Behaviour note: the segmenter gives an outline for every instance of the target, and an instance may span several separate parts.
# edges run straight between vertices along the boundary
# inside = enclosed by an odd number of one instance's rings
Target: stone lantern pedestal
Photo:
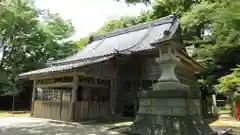
[[[140,103],[138,113],[135,120],[133,124],[128,132],[141,135],[217,135],[217,133],[213,131],[205,121],[201,115],[200,102],[200,94],[192,94],[191,90],[188,86],[181,83],[178,79],[175,74],[175,70],[176,66],[182,64],[180,60],[177,56],[177,51],[180,47],[170,42],[165,44],[155,44],[153,45],[159,49],[159,58],[157,58],[157,62],[161,68],[162,74],[157,83],[153,85],[153,91],[140,91],[138,94],[139,101]]]
[[[197,96],[190,96],[187,92],[181,91],[178,88],[177,90],[165,91],[166,90],[158,91],[154,91],[142,92],[138,93],[139,98],[140,102],[140,107],[136,118],[131,128],[130,132],[141,135],[217,135],[208,125],[200,114],[200,106],[199,101]]]

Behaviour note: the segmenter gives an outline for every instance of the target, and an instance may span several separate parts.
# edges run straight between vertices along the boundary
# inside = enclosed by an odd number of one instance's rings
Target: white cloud
[[[87,35],[101,27],[106,20],[110,19],[117,18],[124,15],[137,15],[139,14],[141,10],[145,10],[146,6],[142,4],[129,6],[126,4],[122,2],[116,2],[113,0],[36,0],[36,6],[39,8],[44,9],[48,9],[51,11],[49,12],[58,13],[65,19],[70,19],[75,27],[76,29],[76,33],[73,38],[75,39],[79,39],[79,38]]]

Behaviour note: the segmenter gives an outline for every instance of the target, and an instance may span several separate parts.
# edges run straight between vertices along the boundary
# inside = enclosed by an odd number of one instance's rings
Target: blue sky
[[[87,35],[101,27],[105,21],[113,19],[116,19],[122,16],[127,15],[132,16],[137,15],[142,11],[147,9],[146,5],[141,4],[135,5],[128,5],[123,2],[116,2],[113,0],[36,0],[36,6],[41,9],[49,9],[50,12],[54,13],[58,13],[65,19],[70,19],[75,27],[76,31],[75,35],[73,37],[74,40],[76,40]]]

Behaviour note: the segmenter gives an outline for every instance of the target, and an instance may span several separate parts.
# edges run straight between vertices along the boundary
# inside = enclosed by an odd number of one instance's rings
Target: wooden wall
[[[34,109],[33,110],[33,117],[44,118],[59,120],[69,121],[70,119],[70,102],[61,102],[63,103],[52,101],[41,101],[35,100],[33,104]]]
[[[99,77],[105,79],[111,80],[111,86],[109,90],[110,90],[110,98],[108,104],[108,113],[109,115],[114,111],[116,110],[117,102],[120,102],[117,99],[117,92],[119,88],[118,87],[118,82],[117,78],[118,78],[116,66],[114,64],[115,60],[109,60],[109,61],[101,63],[95,64],[96,65],[85,66],[87,67],[77,69],[77,71],[83,72],[86,73],[87,76],[95,77]],[[76,117],[81,117],[79,116],[78,116]],[[79,109],[79,106],[78,107]]]
[[[75,121],[87,120],[88,118],[88,101],[77,101],[75,107]]]
[[[78,71],[86,73],[87,76],[98,77],[113,79],[116,77],[116,71],[113,66],[112,60],[106,62],[93,65],[87,66],[86,67],[77,69],[77,71]]]
[[[94,101],[90,102],[86,101],[78,101],[76,102],[75,115],[75,121],[90,120],[105,118],[107,118],[109,109],[108,102],[98,102]]]

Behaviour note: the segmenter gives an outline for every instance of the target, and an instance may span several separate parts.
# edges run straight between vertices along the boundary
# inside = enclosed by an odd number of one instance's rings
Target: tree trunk
[[[15,104],[15,96],[13,96],[12,103],[12,116],[14,117]]]
[[[3,69],[4,62],[4,59],[6,55],[6,46],[3,46],[2,57],[0,61],[0,71],[3,71],[4,67]]]

